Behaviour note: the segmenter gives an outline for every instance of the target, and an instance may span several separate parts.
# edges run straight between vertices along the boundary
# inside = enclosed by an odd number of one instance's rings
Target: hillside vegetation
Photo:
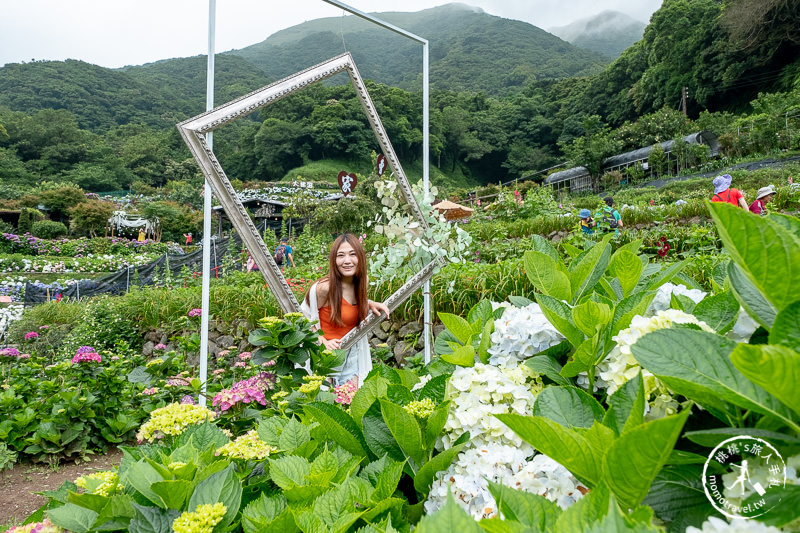
[[[605,11],[593,16],[578,20],[566,26],[549,28],[549,32],[580,48],[599,53],[612,59],[616,59],[626,49],[642,38],[646,24],[617,11]]]
[[[592,61],[578,65],[573,47],[535,27],[452,5],[416,13],[385,13],[387,19],[425,35],[436,35],[431,58],[430,147],[431,163],[449,186],[504,182],[519,178],[544,179],[543,170],[562,163],[585,165],[613,154],[669,140],[705,128],[719,135],[724,155],[733,158],[799,148],[800,86],[800,31],[792,22],[792,6],[780,1],[733,0],[723,6],[713,0],[665,0],[638,41],[599,74],[545,79],[541,72],[563,77],[591,68]],[[201,179],[173,124],[204,110],[205,60],[195,56],[113,71],[78,61],[12,64],[0,69],[0,196],[17,201],[25,188],[44,182],[74,183],[92,191],[119,190],[138,182],[149,187]],[[215,149],[229,177],[243,181],[278,181],[303,166],[327,159],[350,161],[354,168],[367,167],[378,146],[353,90],[341,79],[338,84],[318,84],[215,132]],[[419,60],[418,46],[413,53],[387,35],[372,37],[350,16],[339,21],[314,21],[280,32],[261,44],[221,56],[217,60],[216,102],[224,102],[310,64],[312,54],[303,44],[318,43],[313,63],[339,51],[319,29],[339,27],[364,77],[373,66],[364,50],[376,51],[375,77],[401,72],[410,78],[388,84],[368,81],[369,91],[398,156],[405,165],[419,166],[422,148],[422,94],[396,85],[414,86],[419,69],[408,63]],[[684,87],[688,87],[687,116],[675,111]],[[273,72],[268,62],[279,61],[287,71]],[[515,61],[536,61],[534,71]]]

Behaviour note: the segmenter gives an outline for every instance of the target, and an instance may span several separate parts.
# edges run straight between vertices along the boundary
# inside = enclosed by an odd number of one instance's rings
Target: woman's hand
[[[325,347],[329,350],[333,350],[340,349],[341,345],[341,339],[333,339],[329,340],[321,336],[320,340]]]
[[[387,318],[390,312],[389,308],[385,304],[381,302],[375,302],[369,299],[368,304],[369,310],[373,313],[379,316],[384,313]]]

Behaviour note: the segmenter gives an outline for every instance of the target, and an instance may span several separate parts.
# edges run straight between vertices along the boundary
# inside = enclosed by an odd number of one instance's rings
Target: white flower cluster
[[[769,526],[755,520],[749,519],[734,519],[729,523],[724,519],[712,516],[707,519],[699,529],[693,526],[688,527],[684,533],[782,533],[782,530],[773,526]]]
[[[24,305],[20,304],[12,304],[5,307],[0,307],[0,334],[4,333],[12,322],[16,321],[21,319],[24,309]]]
[[[707,293],[698,289],[689,289],[683,284],[676,285],[671,283],[665,283],[658,288],[656,294],[644,315],[649,316],[654,316],[657,312],[666,310],[671,307],[671,294],[686,296],[696,303],[698,303],[706,297]]]
[[[725,336],[737,342],[747,343],[759,325],[743,308],[741,308],[736,322],[730,331],[727,332]]]
[[[488,446],[469,448],[460,454],[447,470],[438,472],[432,485],[430,494],[424,505],[426,513],[431,514],[445,504],[448,491],[452,491],[457,502],[475,519],[488,518],[498,515],[497,505],[487,486],[490,481],[512,488],[541,495],[565,508],[572,504],[587,491],[565,468],[545,455],[539,454],[529,460],[529,453],[515,446],[493,443]]]
[[[647,333],[670,327],[674,324],[695,324],[705,331],[713,332],[712,328],[692,315],[679,310],[669,309],[657,312],[653,317],[634,316],[629,328],[622,330],[612,338],[617,344],[602,362],[597,365],[595,373],[594,391],[604,389],[610,395],[635,376],[641,369],[645,387],[645,397],[648,402],[648,419],[658,418],[677,412],[678,404],[671,396],[667,387],[648,371],[641,368],[631,352],[631,346]],[[577,381],[580,386],[588,389],[588,375],[584,372],[578,375]]]
[[[646,316],[653,316],[659,311],[669,309],[671,304],[671,295],[673,294],[686,296],[696,303],[698,303],[706,297],[707,293],[698,289],[688,289],[684,284],[675,285],[671,283],[666,283],[658,288],[656,295],[648,308],[646,312]],[[725,336],[737,342],[748,342],[750,337],[759,325],[749,316],[743,308],[741,308],[736,322],[733,327]]]
[[[503,366],[513,366],[523,360],[528,358],[561,342],[565,339],[550,323],[542,312],[539,304],[534,303],[522,308],[508,306],[502,316],[495,321],[495,329],[491,337],[492,345],[489,349],[490,359],[489,364]]]
[[[492,443],[520,447],[528,456],[534,450],[511,430],[492,415],[510,413],[531,415],[535,397],[542,388],[541,379],[524,364],[511,368],[504,368],[476,363],[474,367],[460,367],[455,370],[448,383],[447,396],[451,401],[449,415],[441,436],[441,443],[446,450],[464,433],[469,431],[471,443],[477,447],[485,447]]]
[[[534,449],[493,415],[507,413],[531,415],[536,396],[542,387],[541,379],[523,363],[500,367],[478,363],[472,368],[459,367],[452,375],[448,384],[447,396],[451,403],[449,414],[440,443],[444,449],[451,447],[454,441],[465,432],[470,432],[469,444],[446,470],[438,472],[425,505],[426,512],[433,513],[445,503],[448,491],[452,491],[458,503],[476,519],[497,515],[497,505],[488,490],[488,480],[510,487],[542,495],[564,507],[569,506],[587,490],[563,467],[544,455],[534,455]]]

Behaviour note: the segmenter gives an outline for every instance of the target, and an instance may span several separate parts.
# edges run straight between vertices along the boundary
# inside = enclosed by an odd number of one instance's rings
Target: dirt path
[[[119,465],[123,453],[116,449],[111,449],[108,454],[94,457],[88,462],[63,464],[53,469],[47,465],[19,464],[15,465],[13,469],[0,473],[0,531],[4,531],[8,527],[21,524],[27,517],[46,502],[46,498],[33,493],[56,489],[66,480],[73,481],[81,475],[98,471],[108,470]]]

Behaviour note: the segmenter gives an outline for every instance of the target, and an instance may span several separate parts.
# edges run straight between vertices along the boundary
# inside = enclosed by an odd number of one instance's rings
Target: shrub
[[[91,199],[71,207],[68,210],[71,220],[70,225],[74,232],[85,233],[92,237],[103,231],[114,211],[114,203],[102,201],[101,200]]]
[[[31,234],[42,239],[53,239],[63,237],[68,234],[68,229],[63,223],[49,220],[43,220],[32,223]]]
[[[22,207],[20,215],[17,230],[19,234],[29,233],[31,231],[33,223],[39,221],[44,220],[45,216],[44,214],[36,209]]]

